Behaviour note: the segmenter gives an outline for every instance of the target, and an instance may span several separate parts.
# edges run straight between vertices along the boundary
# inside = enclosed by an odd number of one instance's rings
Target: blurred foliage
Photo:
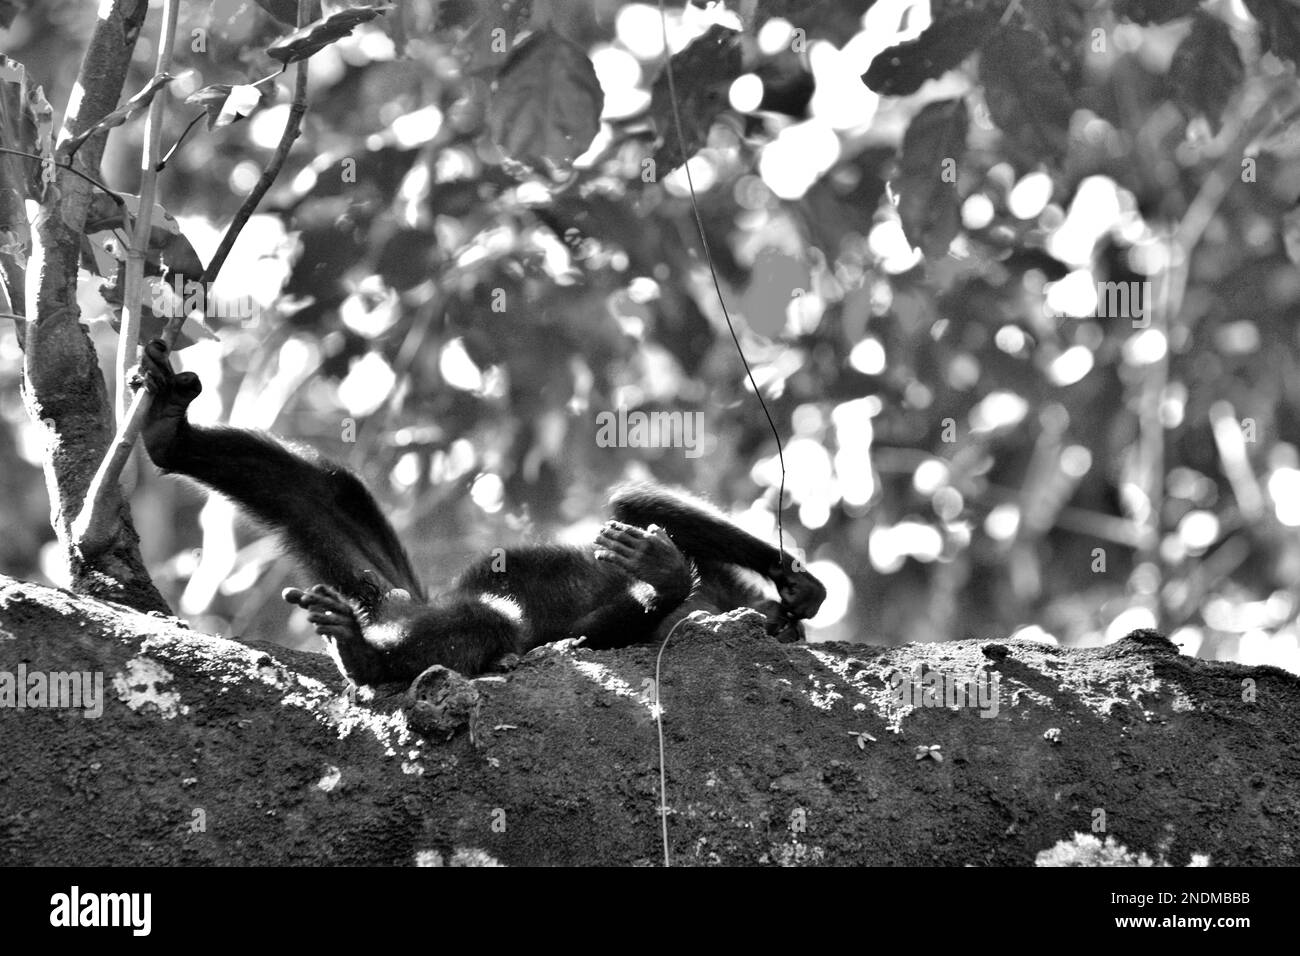
[[[1024,634],[1080,645],[1156,625],[1199,654],[1300,667],[1295,583],[1300,565],[1300,287],[1294,207],[1300,186],[1295,66],[1300,10],[1283,0],[1207,4],[1080,0],[766,0],[668,9],[683,146],[663,72],[658,8],[619,0],[407,0],[311,57],[310,111],[285,173],[241,238],[214,292],[233,307],[208,321],[219,337],[182,353],[207,387],[195,413],[302,439],[359,469],[385,502],[431,584],[449,577],[471,554],[545,533],[590,540],[606,489],[620,478],[651,475],[713,497],[756,533],[774,539],[778,449],[734,345],[697,237],[684,156],[728,313],[784,444],[787,536],[831,587],[816,636],[886,643]],[[270,638],[296,627],[274,596],[292,572],[252,530],[233,530],[229,508],[201,501],[142,467],[132,505],[160,586],[202,627]],[[160,201],[204,260],[280,134],[289,100],[286,79],[269,80],[247,121],[193,130],[162,175]],[[266,48],[285,35],[290,3],[185,2],[165,143],[205,111],[184,98],[216,83],[247,87],[279,70]],[[20,358],[11,327],[0,329],[1,569],[37,577],[38,542],[49,542],[32,437],[17,397]],[[94,14],[84,4],[55,0],[19,8],[0,45],[63,104]],[[621,409],[701,413],[707,439],[698,458],[678,448],[600,447],[596,416]],[[102,178],[131,193],[142,131],[130,122],[111,133]],[[137,46],[130,95],[149,82],[156,21]],[[81,306],[105,350],[113,339],[89,293]]]

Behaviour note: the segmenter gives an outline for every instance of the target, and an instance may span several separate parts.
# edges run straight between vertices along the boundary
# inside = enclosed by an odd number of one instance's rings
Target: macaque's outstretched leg
[[[152,461],[165,471],[185,475],[227,496],[249,514],[278,534],[315,580],[327,585],[367,610],[383,594],[399,588],[421,600],[426,595],[391,524],[361,481],[348,469],[306,448],[291,447],[263,433],[233,427],[193,425],[186,418],[187,407],[202,390],[196,375],[172,371],[167,346],[158,339],[145,345],[140,366],[140,381],[155,397],[142,430],[143,443]]]

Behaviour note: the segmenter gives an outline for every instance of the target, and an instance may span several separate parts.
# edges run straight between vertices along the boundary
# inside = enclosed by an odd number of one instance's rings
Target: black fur
[[[193,478],[232,499],[258,521],[279,533],[292,553],[321,583],[306,590],[287,588],[284,599],[305,609],[345,675],[360,684],[410,680],[435,663],[474,675],[508,652],[520,653],[558,639],[583,637],[589,647],[615,647],[650,640],[695,608],[718,610],[750,605],[767,613],[770,633],[785,641],[800,637],[799,620],[815,614],[826,594],[822,585],[787,554],[742,531],[704,502],[649,484],[619,488],[611,500],[612,517],[591,547],[536,545],[509,549],[499,559],[485,558],[467,568],[444,594],[429,599],[393,529],[369,492],[352,473],[309,450],[290,447],[268,436],[242,429],[190,425],[185,412],[202,387],[194,374],[172,372],[164,344],[155,339],[145,349],[140,378],[155,397],[143,431],[144,446],[159,468]],[[736,568],[756,571],[776,583],[781,602],[768,601]]]

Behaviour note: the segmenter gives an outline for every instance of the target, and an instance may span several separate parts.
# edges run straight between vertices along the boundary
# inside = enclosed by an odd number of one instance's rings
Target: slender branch
[[[281,69],[258,80],[257,80],[245,85],[255,86],[259,86],[270,81],[274,80],[284,73],[287,69],[287,63]]]
[[[306,61],[299,61],[295,66],[295,94],[286,125],[276,150],[253,189],[246,198],[223,236],[222,241],[204,273],[203,280],[205,287],[217,277],[242,229],[280,173],[292,145],[300,134],[300,125],[307,108],[306,97],[307,72]]]
[[[78,169],[70,163],[53,162],[54,166],[68,171],[104,192],[109,196],[120,206],[125,205],[123,196],[98,180]],[[0,146],[0,152],[27,158],[43,163],[45,159],[39,155],[13,148]]]
[[[177,140],[158,163],[157,169],[161,170],[172,160],[174,156],[197,123],[209,115],[206,109],[196,116],[186,127]],[[281,70],[245,85],[255,87],[276,79],[287,70],[287,63]]]
[[[120,419],[117,432],[88,489],[85,504],[73,527],[74,536],[83,554],[96,555],[111,542],[108,531],[112,528],[107,507],[117,492],[120,475],[128,460],[153,400],[152,393],[139,388],[124,417]],[[300,134],[301,122],[307,108],[307,60],[295,62],[295,92],[289,115],[276,150],[250,193],[246,197],[226,231],[219,246],[204,271],[200,281],[205,305],[208,291],[220,272],[240,232],[280,172],[292,146]],[[161,338],[172,347],[188,315],[179,309],[167,321]],[[300,28],[310,22],[310,0],[299,0],[298,14]]]
[[[198,114],[189,122],[176,141],[158,162],[155,168],[156,171],[161,171],[172,159],[192,130],[195,125],[207,115],[205,111]]]
[[[1242,157],[1252,141],[1279,124],[1297,103],[1293,81],[1276,83],[1263,90],[1257,103],[1242,103],[1240,111],[1228,114],[1223,135],[1225,145],[1219,162],[1204,179],[1197,194],[1188,205],[1176,227],[1173,238],[1178,250],[1188,255],[1194,250],[1231,187],[1241,180],[1240,173]]]
[[[137,361],[144,294],[144,266],[151,239],[158,174],[156,168],[161,148],[162,123],[166,97],[160,92],[153,96],[145,119],[141,161],[140,201],[131,240],[127,246],[121,318],[117,354],[117,376],[115,400],[115,418],[119,423],[127,412],[131,400],[130,373]],[[160,28],[154,76],[169,75],[175,36],[179,0],[165,0]]]

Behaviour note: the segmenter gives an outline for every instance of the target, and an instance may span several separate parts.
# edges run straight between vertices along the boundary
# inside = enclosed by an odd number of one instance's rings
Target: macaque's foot
[[[202,386],[197,376],[190,372],[175,374],[170,365],[167,346],[160,340],[150,340],[144,349],[139,370],[132,383],[137,387],[143,387],[154,396],[141,432],[143,442],[150,457],[159,467],[166,469],[178,463],[178,456],[184,457],[183,443],[178,447],[177,440],[185,420],[188,406],[201,392]]]
[[[345,645],[362,640],[362,633],[355,609],[350,602],[337,591],[326,585],[317,585],[305,591],[297,588],[286,588],[281,594],[285,601],[302,608],[308,612],[308,619],[322,638],[328,638]]]
[[[608,520],[597,537],[595,557],[623,569],[628,575],[653,587],[660,602],[675,606],[685,600],[692,588],[692,575],[689,563],[663,529],[656,525],[643,528],[614,520]]]
[[[770,575],[771,580],[776,584],[781,603],[788,616],[797,620],[813,617],[820,608],[826,596],[826,589],[819,580],[805,570],[795,570],[788,568],[777,568]]]
[[[147,343],[143,350],[140,366],[132,384],[138,387],[142,386],[156,396],[155,406],[161,405],[178,407],[182,411],[200,394],[202,387],[197,375],[191,372],[175,373],[170,365],[168,348],[162,340],[154,339]]]

